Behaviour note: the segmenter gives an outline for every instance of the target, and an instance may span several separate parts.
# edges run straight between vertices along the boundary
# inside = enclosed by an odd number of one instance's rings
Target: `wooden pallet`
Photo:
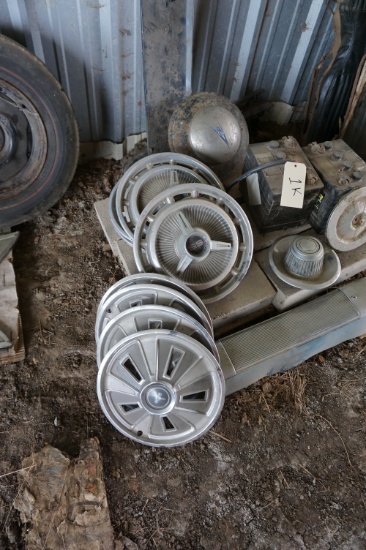
[[[307,225],[280,231],[271,232],[264,235],[259,233],[247,212],[253,232],[254,244],[254,255],[249,271],[238,287],[229,295],[223,299],[207,306],[212,318],[216,337],[220,337],[224,334],[265,314],[269,308],[279,311],[283,311],[300,304],[310,297],[319,293],[319,291],[302,290],[291,286],[280,280],[269,266],[268,248],[279,238],[297,233],[303,233],[315,236],[325,243],[324,237],[318,235]],[[137,269],[134,261],[132,249],[115,231],[108,214],[108,199],[96,202],[94,206],[105,235],[113,252],[118,259],[127,275],[137,273]],[[350,252],[338,253],[342,269],[337,284],[343,282],[361,272],[366,270],[366,244]]]

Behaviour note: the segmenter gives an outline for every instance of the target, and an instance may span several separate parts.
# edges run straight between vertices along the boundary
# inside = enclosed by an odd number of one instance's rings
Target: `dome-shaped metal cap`
[[[189,141],[194,155],[201,160],[210,164],[215,164],[221,162],[226,162],[232,159],[238,150],[241,142],[241,129],[237,118],[225,108],[215,106],[204,108],[193,116],[189,129]]]
[[[303,236],[293,235],[279,239],[273,244],[269,251],[269,263],[274,272],[281,280],[294,287],[307,290],[320,290],[326,288],[335,283],[341,272],[341,265],[338,257],[334,250],[324,247],[320,241],[312,236]]]
[[[306,279],[315,279],[321,272],[323,264],[324,250],[322,243],[317,238],[309,236],[300,236],[293,241],[286,254],[284,260],[284,265],[288,272],[296,276]]]
[[[249,135],[247,125],[242,112],[234,103],[224,96],[211,92],[200,92],[191,95],[183,100],[174,111],[169,122],[168,134],[169,146],[171,151],[192,156],[199,159],[211,167],[224,184],[229,183],[241,175],[246,154],[249,143]]]

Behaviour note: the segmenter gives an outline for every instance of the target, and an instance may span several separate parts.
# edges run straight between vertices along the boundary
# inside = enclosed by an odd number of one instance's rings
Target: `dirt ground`
[[[366,339],[356,339],[324,352],[285,374],[273,376],[227,398],[220,418],[211,432],[195,442],[171,450],[146,447],[130,441],[113,428],[102,413],[97,400],[94,325],[97,305],[103,294],[123,274],[104,237],[93,207],[94,202],[106,197],[124,169],[121,162],[102,160],[80,167],[66,195],[58,205],[37,220],[20,226],[21,235],[14,251],[14,261],[26,349],[26,361],[0,367],[1,392],[0,508],[0,549],[20,549],[24,547],[22,528],[13,503],[19,489],[15,472],[21,467],[22,459],[49,443],[72,457],[77,456],[83,440],[94,435],[100,439],[108,499],[116,540],[130,539],[129,547],[142,550],[159,549],[193,550],[250,549],[366,550]]]

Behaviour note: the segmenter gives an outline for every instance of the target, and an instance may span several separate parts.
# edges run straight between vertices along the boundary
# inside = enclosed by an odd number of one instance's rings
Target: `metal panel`
[[[217,343],[220,359],[220,365],[224,373],[227,396],[250,385],[266,376],[291,369],[312,356],[347,340],[364,334],[366,327],[366,301],[365,297],[366,279],[360,279],[280,315],[221,339]]]
[[[261,99],[296,104],[305,100],[314,67],[319,61],[323,54],[329,50],[333,41],[333,14],[336,4],[334,0],[268,0],[264,1],[252,0],[248,1],[232,0],[198,0],[195,36],[193,87],[194,91],[209,91],[221,93],[236,101],[249,94],[261,92]]]
[[[146,131],[146,122],[142,65],[140,0],[0,0],[0,31],[25,45],[46,63],[69,95],[76,113],[82,141],[95,141],[110,140],[121,143],[126,136]],[[192,84],[193,91],[214,91],[225,95],[234,101],[240,100],[250,93],[260,94],[260,99],[273,101],[280,100],[296,105],[306,100],[314,67],[330,48],[333,41],[333,14],[336,4],[335,0],[195,0],[195,36]]]
[[[93,141],[108,140],[120,142],[128,135],[142,132],[146,127],[143,87],[140,9],[140,0],[0,0],[0,31],[22,43],[43,60],[56,77],[61,82],[73,105],[79,125],[81,141]]]

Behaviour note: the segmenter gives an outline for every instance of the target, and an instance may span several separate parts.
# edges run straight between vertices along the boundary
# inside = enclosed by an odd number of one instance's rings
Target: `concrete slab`
[[[303,302],[308,298],[321,292],[297,289],[287,284],[278,278],[269,265],[268,254],[269,247],[278,239],[288,235],[302,233],[315,236],[326,244],[325,237],[317,234],[308,225],[264,234],[260,234],[251,219],[250,212],[246,212],[252,225],[255,251],[254,260],[248,273],[237,289],[226,298],[208,306],[216,330],[241,319],[245,322],[246,317],[256,312],[260,315],[271,304],[279,311],[283,311]],[[114,254],[117,256],[127,275],[133,274],[138,272],[134,261],[132,248],[118,236],[108,215],[108,199],[96,203],[95,207],[102,227]],[[338,253],[341,263],[342,269],[338,284],[366,270],[366,244],[357,249],[349,252]]]
[[[218,329],[239,320],[244,320],[248,316],[256,312],[261,313],[271,304],[275,296],[276,292],[255,261],[252,261],[251,265],[244,279],[233,292],[221,300],[207,305],[207,308],[212,318],[214,329]]]
[[[276,294],[272,303],[275,308],[279,311],[284,311],[304,301],[308,298],[322,292],[297,289],[280,280],[269,265],[269,260],[268,249],[260,251],[254,255],[256,261],[276,289]],[[337,253],[341,263],[341,273],[339,278],[335,284],[338,285],[344,281],[366,270],[366,244],[354,250],[347,252],[339,252]],[[311,235],[319,239],[326,246],[326,240],[324,236],[318,234],[312,230],[304,232],[307,235]]]
[[[118,248],[117,243],[122,240],[115,230],[111,220],[108,213],[108,199],[104,199],[95,203],[94,206],[100,223],[104,233],[112,250],[115,255],[118,255]]]

